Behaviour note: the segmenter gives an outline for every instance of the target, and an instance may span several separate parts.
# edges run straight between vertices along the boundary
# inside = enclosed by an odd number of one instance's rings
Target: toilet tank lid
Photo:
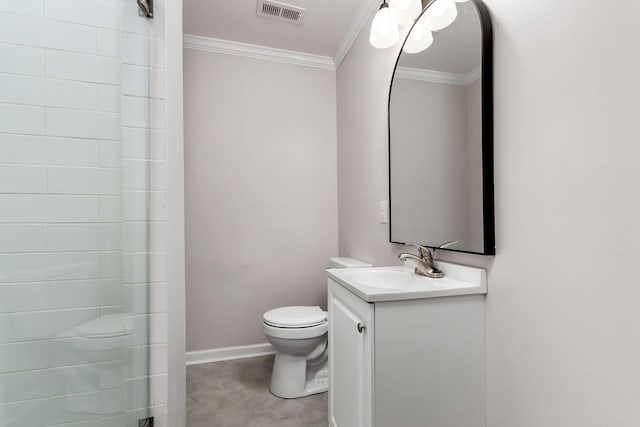
[[[314,326],[324,323],[327,318],[327,313],[317,306],[288,306],[274,309],[267,311],[263,316],[264,322],[272,326],[289,328]]]
[[[346,257],[334,257],[330,259],[330,263],[329,268],[346,268],[367,267],[372,267],[372,264],[352,258]]]

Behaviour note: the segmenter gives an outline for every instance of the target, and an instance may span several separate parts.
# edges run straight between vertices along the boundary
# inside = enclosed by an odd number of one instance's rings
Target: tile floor
[[[281,399],[272,395],[268,389],[273,361],[273,355],[254,358],[187,366],[187,427],[328,427],[327,416],[328,412],[327,393],[296,399]]]

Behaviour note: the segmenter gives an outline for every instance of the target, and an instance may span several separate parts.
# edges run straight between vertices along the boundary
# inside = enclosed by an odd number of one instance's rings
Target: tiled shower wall
[[[166,403],[166,303],[164,173],[164,61],[162,4],[156,5],[156,20],[150,21],[138,16],[134,0],[0,0],[0,426],[134,426],[150,405],[158,425],[163,426]]]

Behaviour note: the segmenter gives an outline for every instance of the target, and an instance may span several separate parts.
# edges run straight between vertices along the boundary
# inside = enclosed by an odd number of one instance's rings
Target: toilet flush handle
[[[364,331],[366,327],[361,323],[358,323],[357,326],[357,330],[359,333],[363,333],[363,331]]]

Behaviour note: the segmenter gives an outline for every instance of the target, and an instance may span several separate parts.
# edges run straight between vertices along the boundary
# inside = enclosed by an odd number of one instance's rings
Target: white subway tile
[[[142,97],[147,97],[164,99],[165,95],[165,71],[161,69],[157,69],[140,66],[128,65],[124,65],[122,70],[123,74],[122,80],[123,88],[123,94]]]
[[[50,349],[52,366],[64,366],[81,364],[123,360],[125,347],[129,345],[128,336],[115,336],[102,339],[98,347],[100,351],[86,351],[87,347],[94,343],[95,346],[95,339],[91,338],[74,338],[52,339]]]
[[[98,222],[99,210],[98,196],[69,196],[47,195],[8,195],[0,194],[0,222]]]
[[[115,85],[120,84],[121,70],[121,62],[119,58],[110,57],[70,52],[48,50],[46,53],[46,72],[48,77],[72,80],[76,81],[102,83]]]
[[[90,168],[50,166],[48,169],[48,192],[54,194],[120,194],[122,190],[121,173],[120,169],[108,168]]]
[[[122,53],[122,36],[120,31],[109,30],[98,28],[97,31],[97,53],[100,55],[117,57],[121,57]]]
[[[54,368],[50,370],[51,376],[54,380],[55,384],[52,388],[52,392],[56,395],[64,395],[80,393],[93,392],[101,390],[120,387],[124,387],[123,366],[123,361],[115,361],[88,365]]]
[[[49,232],[49,249],[52,251],[77,251],[90,250],[97,251],[101,249],[103,236],[101,224],[96,223],[92,224],[51,224],[48,226]]]
[[[137,315],[129,316],[133,329],[133,341],[132,345],[162,344],[167,342],[167,321],[166,314],[152,314],[148,315]]]
[[[123,279],[124,283],[131,284],[149,283],[162,282],[166,282],[166,259],[164,253],[125,253],[123,257],[124,263]]]
[[[99,320],[100,313],[98,308],[81,308],[79,309],[74,309],[54,311],[49,312],[50,331],[51,335],[60,338],[79,336],[94,335],[101,330],[94,326]]]
[[[104,0],[85,0],[81,1],[75,0],[45,0],[45,6],[44,11],[46,18],[98,27],[103,27],[116,29],[120,28],[120,5],[118,1]]]
[[[98,85],[98,102],[100,111],[110,112],[114,112],[119,113],[121,109],[121,87],[112,85]]]
[[[164,252],[166,248],[166,227],[164,222],[124,222],[124,229],[123,249],[127,252]]]
[[[91,53],[95,53],[97,40],[95,28],[85,26],[53,21],[37,17],[4,14],[0,14],[0,42],[12,43],[29,46]],[[84,2],[75,2],[79,5]]]
[[[119,252],[100,252],[100,278],[121,278],[123,275],[123,256],[122,252],[118,251]]]
[[[111,113],[46,108],[46,130],[49,135],[57,136],[118,140],[120,139],[120,115]]]
[[[33,283],[6,284],[0,285],[0,313],[12,313],[47,310],[47,282],[38,282]]]
[[[125,160],[123,167],[123,188],[126,190],[161,190],[166,187],[165,180],[165,166],[164,161]]]
[[[148,285],[143,284],[137,285],[129,285],[125,287],[125,307],[127,312],[136,314],[157,313],[162,313],[167,311],[166,287],[165,283],[157,283]]]
[[[122,246],[122,225],[117,223],[107,223],[105,224],[96,223],[92,224],[51,224],[48,226],[49,234],[49,250],[54,251],[71,251],[94,250],[121,250]]]
[[[123,154],[123,158],[130,159],[142,159],[161,160],[165,158],[165,131],[134,128],[123,128],[122,132]]]
[[[46,166],[17,165],[12,165],[0,164],[0,193],[46,193],[47,189]]]
[[[121,196],[100,196],[100,221],[105,222],[118,222],[122,220],[123,216],[123,202]]]
[[[151,98],[147,98],[128,96],[122,96],[122,109],[123,115],[122,120],[123,126],[128,127],[142,128],[163,129],[165,122],[165,101]]]
[[[30,426],[31,427],[45,427],[49,425],[48,418],[48,399],[42,399],[40,400],[34,400],[4,404],[0,404],[0,427]]]
[[[48,308],[55,309],[84,308],[98,306],[114,306],[123,304],[123,286],[120,279],[93,279],[91,280],[84,280],[53,282],[50,283],[48,289]]]
[[[4,90],[0,92],[0,102],[22,104],[68,108],[94,110],[98,109],[98,99],[97,90],[94,84],[48,79],[37,77],[30,77],[15,75],[0,75],[0,86]]]
[[[15,14],[21,14],[35,16],[42,16],[43,12],[43,0],[0,0],[0,12],[7,12]]]
[[[0,132],[13,133],[36,134],[43,134],[45,129],[45,119],[44,108],[31,106],[6,104],[0,104]]]
[[[45,216],[49,222],[94,222],[98,221],[99,213],[99,202],[97,196],[84,196],[62,195],[49,195],[47,198],[47,203],[44,217]]]
[[[0,210],[0,222],[45,222],[49,219],[45,210],[47,207],[47,196],[41,195],[4,195],[0,194],[0,206],[3,206]]]
[[[130,427],[139,427],[135,424],[131,424],[130,426],[125,425],[124,417],[125,416],[121,415],[119,416],[88,420],[84,420],[76,422],[60,424],[50,427],[112,427],[121,427],[125,426]],[[154,421],[154,427],[156,427],[155,419]]]
[[[142,377],[149,375],[163,374],[167,372],[167,346],[164,344],[157,344],[155,345],[147,346],[129,347],[127,350],[127,360],[125,374],[127,378]]]
[[[47,232],[46,225],[42,224],[0,224],[0,253],[21,252],[38,252],[45,251],[47,247]]]
[[[100,277],[100,267],[99,254],[92,252],[77,252],[73,253],[39,253],[17,254],[0,254],[0,283],[31,282],[49,280],[88,279]]]
[[[26,75],[35,75],[40,76],[44,75],[45,70],[44,53],[44,49],[24,46],[5,44],[0,43],[0,58],[3,58],[0,62],[0,72],[12,73]],[[20,2],[11,0],[11,4],[20,4]]]
[[[122,143],[119,141],[100,141],[100,167],[111,167],[118,168],[122,166]]]
[[[85,423],[92,419],[102,418],[104,414],[118,414],[124,412],[125,407],[123,389],[114,389],[84,394],[79,394],[55,397],[49,398],[48,402],[49,420],[50,425],[60,424],[83,421]]]
[[[94,140],[25,135],[9,134],[0,134],[0,162],[7,163],[51,165],[90,166],[99,166],[99,142]]]
[[[49,337],[49,321],[47,312],[34,312],[32,313],[26,313],[4,314],[0,314],[0,343],[7,343],[25,341],[33,341]]]
[[[122,251],[122,224],[101,224],[102,230],[102,251]]]
[[[126,400],[131,403],[131,407],[138,408],[144,408],[148,406],[153,406],[159,404],[166,403],[166,375],[156,375],[158,376],[145,377],[126,380],[125,390]]]
[[[159,38],[143,36],[125,33],[123,36],[123,49],[122,56],[124,64],[147,66],[155,68],[165,68],[164,40]]]
[[[2,374],[0,376],[0,384],[3,384],[0,388],[0,403],[4,403],[48,397],[55,387],[51,373],[48,369]]]
[[[49,366],[49,343],[47,339],[42,341],[36,341],[6,344],[0,345],[0,372],[3,373],[18,371],[22,371],[45,368]]]
[[[126,284],[137,284],[149,282],[150,276],[149,265],[150,267],[150,261],[147,253],[125,253],[123,256],[123,282]]]
[[[161,191],[152,191],[148,192],[142,191],[124,191],[124,219],[127,221],[142,221],[151,220],[153,221],[164,220],[166,216],[165,193]]]

